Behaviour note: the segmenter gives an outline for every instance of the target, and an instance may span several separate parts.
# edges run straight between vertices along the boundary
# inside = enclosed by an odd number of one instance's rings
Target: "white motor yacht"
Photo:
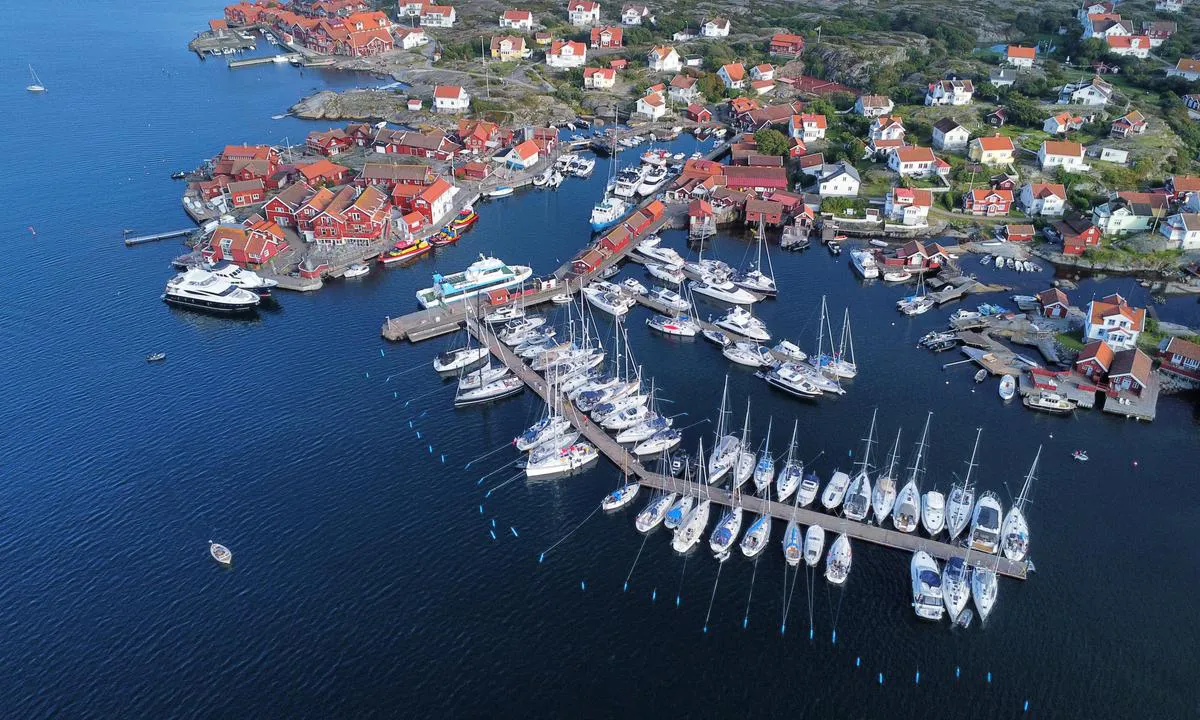
[[[441,353],[434,359],[433,364],[434,370],[441,373],[454,372],[470,366],[487,358],[489,353],[487,347],[466,347]]]
[[[975,550],[994,555],[998,550],[1000,539],[1002,511],[999,499],[994,493],[989,491],[983,493],[976,505],[973,514],[970,533],[968,539],[970,547]]]
[[[750,367],[763,367],[764,361],[761,346],[749,341],[739,341],[723,347],[722,354],[731,362]]]
[[[643,179],[644,171],[640,168],[626,168],[618,173],[613,191],[614,195],[620,198],[632,198],[636,196]]]
[[[649,261],[674,269],[681,269],[685,264],[685,260],[675,249],[661,246],[661,238],[657,235],[650,235],[638,245],[634,252]]]
[[[749,305],[758,301],[758,297],[742,288],[738,287],[728,280],[723,281],[716,278],[711,278],[706,281],[694,281],[688,284],[692,294],[700,295],[732,304],[743,305]]]
[[[824,551],[825,537],[825,530],[819,525],[811,525],[805,533],[803,554],[806,564],[810,567],[814,567],[819,563]]]
[[[922,505],[921,522],[930,537],[935,537],[944,529],[945,511],[945,500],[944,495],[936,490],[932,490],[925,493],[922,499]]]
[[[795,396],[808,399],[817,397],[823,394],[823,390],[813,381],[813,375],[795,363],[788,362],[780,365],[765,373],[761,373],[761,377],[769,384]]]
[[[668,176],[668,170],[662,166],[649,168],[645,174],[637,190],[638,195],[645,197],[652,195],[658,191],[666,181]]]
[[[865,279],[875,279],[879,277],[879,269],[875,259],[874,253],[868,250],[857,249],[850,251],[851,263],[855,270]]]
[[[621,283],[620,287],[627,293],[634,295],[646,295],[648,292],[647,288],[635,278],[627,278]]]
[[[263,277],[254,272],[229,262],[220,262],[212,265],[206,265],[203,269],[207,270],[214,275],[228,280],[232,285],[255,293],[262,297],[269,297],[272,289],[278,286],[278,282],[273,279]]]
[[[913,606],[914,611],[919,618],[939,622],[943,617],[945,610],[943,602],[941,577],[937,563],[926,551],[918,550],[914,554],[910,563],[910,574],[912,586]]]
[[[651,262],[645,264],[646,271],[654,278],[672,285],[680,286],[686,278],[686,276],[681,269],[662,264]]]
[[[648,298],[660,304],[669,309],[679,312],[687,312],[690,308],[690,303],[676,292],[667,288],[659,286],[655,286],[646,293]]]
[[[258,294],[236,286],[226,277],[219,276],[201,268],[193,267],[175,276],[166,285],[162,298],[167,304],[225,314],[238,314],[254,312],[261,300]]]
[[[732,308],[721,318],[713,324],[735,334],[760,342],[766,342],[772,339],[764,323],[742,307],[738,306]]]
[[[649,327],[662,333],[684,337],[694,337],[700,330],[699,322],[687,315],[674,316],[656,315],[646,321]]]
[[[842,504],[849,486],[851,479],[847,473],[838,470],[834,472],[821,497],[822,506],[827,510],[831,511],[837,509]]]
[[[774,353],[784,356],[788,361],[798,363],[804,362],[808,356],[795,344],[785,339],[778,342],[772,349]]]
[[[800,507],[807,507],[814,502],[820,490],[820,485],[818,476],[814,473],[809,472],[803,479],[797,492],[797,505]]]
[[[596,308],[617,317],[624,316],[635,303],[633,299],[620,292],[612,292],[596,289],[591,286],[584,288],[583,292],[589,303]]]
[[[595,447],[585,442],[577,442],[562,447],[542,446],[538,450],[546,449],[550,452],[541,455],[536,451],[531,454],[530,458],[526,465],[525,470],[527,477],[538,477],[574,471],[596,461],[600,455]]]
[[[846,534],[839,534],[831,546],[826,559],[826,565],[825,576],[828,582],[835,585],[844,585],[852,566],[852,553],[850,541]]]

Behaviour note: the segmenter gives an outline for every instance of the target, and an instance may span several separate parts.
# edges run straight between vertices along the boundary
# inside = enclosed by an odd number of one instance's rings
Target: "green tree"
[[[698,83],[699,90],[709,102],[718,102],[724,98],[725,88],[723,83],[717,75],[709,73],[701,77]]]
[[[768,155],[785,156],[788,154],[789,146],[788,138],[780,131],[772,128],[768,128],[755,132],[754,136],[757,147],[759,153]]]

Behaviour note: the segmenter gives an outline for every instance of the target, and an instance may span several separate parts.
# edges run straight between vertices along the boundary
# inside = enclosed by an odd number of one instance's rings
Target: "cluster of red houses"
[[[592,272],[601,266],[604,261],[625,249],[632,242],[648,230],[651,225],[661,217],[665,209],[662,202],[655,200],[628,216],[624,221],[609,231],[597,241],[580,252],[572,262],[572,270],[577,274],[584,274]]]
[[[301,44],[315,52],[361,57],[375,55],[392,50],[396,44],[392,32],[393,23],[383,11],[371,11],[363,0],[317,0],[316,2],[294,5],[292,10],[282,5],[243,2],[224,8],[225,19],[229,24],[244,25],[262,24],[270,28],[286,42]]]

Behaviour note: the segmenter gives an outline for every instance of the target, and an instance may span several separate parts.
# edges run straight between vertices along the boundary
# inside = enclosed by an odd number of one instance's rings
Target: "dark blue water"
[[[629,513],[594,517],[538,564],[538,554],[583,520],[618,479],[605,463],[572,478],[484,490],[513,476],[507,469],[476,483],[513,456],[505,450],[465,470],[466,462],[507,442],[540,412],[530,395],[482,410],[454,411],[442,381],[424,368],[445,342],[389,346],[377,337],[383,317],[409,311],[433,269],[458,270],[483,251],[548,272],[587,240],[586,218],[604,179],[569,180],[558,193],[527,193],[480,207],[482,220],[465,241],[412,268],[381,272],[310,295],[285,295],[255,322],[232,322],[169,310],[158,300],[176,244],[122,248],[123,227],[148,232],[188,226],[170,175],[232,142],[297,142],[317,124],[269,119],[314,88],[377,85],[378,79],[266,66],[233,71],[185,52],[184,44],[221,6],[69,2],[53,9],[15,8],[0,31],[7,58],[0,68],[5,108],[0,146],[9,163],[8,210],[0,218],[10,266],[0,289],[4,429],[0,434],[0,658],[0,706],[5,717],[293,717],[740,714],[927,717],[931,712],[1014,718],[1028,699],[1032,714],[1048,717],[1195,716],[1197,546],[1194,539],[1197,414],[1192,398],[1165,399],[1154,424],[1136,424],[1093,412],[1061,420],[1001,405],[992,383],[976,386],[967,367],[940,369],[951,358],[913,349],[916,338],[945,321],[945,310],[908,320],[893,311],[896,288],[859,285],[846,262],[818,251],[774,257],[782,296],[758,310],[777,335],[810,341],[821,293],[835,314],[850,307],[861,374],[844,398],[797,404],[724,361],[712,345],[650,336],[637,309],[628,322],[635,356],[688,424],[713,416],[725,374],[739,408],[750,395],[755,438],[775,419],[773,444],[781,454],[793,419],[800,420],[800,451],[823,476],[848,464],[875,406],[885,439],[903,424],[907,451],[928,409],[934,412],[929,482],[946,491],[983,426],[978,483],[1009,498],[1040,443],[1045,449],[1030,515],[1038,573],[1027,582],[1004,581],[990,625],[959,632],[917,622],[909,609],[908,556],[862,545],[844,594],[816,582],[810,612],[804,578],[786,589],[776,533],[757,567],[738,558],[719,569],[705,549],[682,561],[659,531],[643,543]],[[234,548],[235,569],[220,571],[205,556],[210,537]],[[1176,300],[1156,309],[1164,319],[1196,323],[1196,304]],[[1117,289],[1142,300],[1132,281],[1087,283],[1075,297]],[[747,250],[742,237],[718,238],[713,251],[737,263]],[[32,63],[51,92],[27,96],[26,63]],[[1049,279],[1003,273],[1036,291]],[[154,349],[169,354],[161,366],[142,361]],[[1087,466],[1068,458],[1080,446],[1092,454]],[[711,426],[688,431],[690,447]]]

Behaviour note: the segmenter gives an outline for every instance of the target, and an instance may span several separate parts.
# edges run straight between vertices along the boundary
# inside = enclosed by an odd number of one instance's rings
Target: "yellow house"
[[[518,60],[529,57],[532,52],[526,48],[525,38],[517,36],[496,36],[491,38],[491,58],[495,60],[504,61]]]
[[[989,137],[980,137],[972,139],[968,146],[968,157],[971,161],[986,165],[1004,165],[1012,162],[1015,148],[1011,139],[1005,136],[996,135]]]

